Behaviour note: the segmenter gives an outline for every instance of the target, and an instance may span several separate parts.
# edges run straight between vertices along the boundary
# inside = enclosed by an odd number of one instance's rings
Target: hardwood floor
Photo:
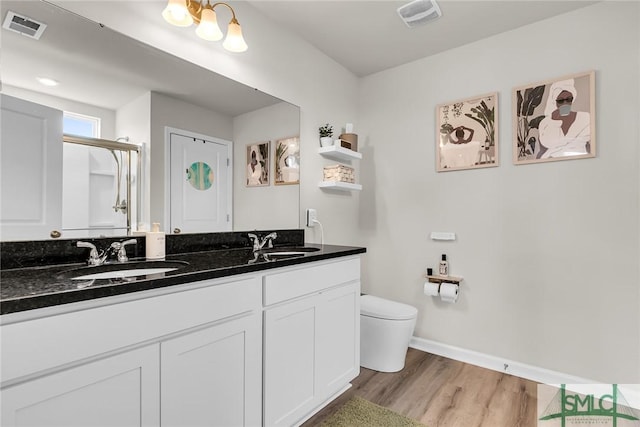
[[[463,363],[409,348],[405,368],[397,373],[383,373],[361,368],[361,374],[352,382],[354,386],[301,426],[304,427],[317,426],[326,418],[337,410],[342,404],[355,395],[419,421],[430,427],[536,427],[536,403],[537,383],[510,375]]]

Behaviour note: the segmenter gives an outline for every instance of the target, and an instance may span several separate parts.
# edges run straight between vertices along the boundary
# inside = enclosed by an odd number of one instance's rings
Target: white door
[[[158,427],[160,419],[160,382],[159,349],[158,345],[151,345],[66,370],[3,389],[0,393],[2,400],[2,425],[6,427],[14,426],[81,427],[122,427],[141,426]]]
[[[62,223],[62,209],[63,115],[61,111],[2,94],[0,150],[1,166],[1,202],[0,227],[3,240],[16,240],[48,239],[52,230],[60,231]]]
[[[232,176],[231,163],[232,142],[216,138],[193,134],[181,131],[171,130],[169,134],[170,178],[169,202],[170,206],[170,233],[179,233],[232,231],[231,215]]]

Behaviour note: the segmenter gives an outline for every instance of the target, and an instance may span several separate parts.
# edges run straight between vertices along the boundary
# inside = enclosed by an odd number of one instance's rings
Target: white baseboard
[[[411,340],[409,346],[418,350],[496,371],[505,373],[541,383],[548,384],[593,384],[598,382],[595,381],[518,362],[437,342],[413,336]]]

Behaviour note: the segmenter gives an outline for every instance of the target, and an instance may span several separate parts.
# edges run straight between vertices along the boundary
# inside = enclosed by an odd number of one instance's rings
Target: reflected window
[[[63,143],[63,180],[62,225],[66,237],[102,237],[118,235],[126,235],[128,230],[127,211],[129,203],[127,199],[127,175],[128,167],[127,154],[121,151],[72,143]],[[63,134],[92,138],[100,138],[100,118],[64,111],[63,122]]]
[[[100,118],[74,113],[65,111],[63,119],[63,133],[81,136],[85,137],[98,138],[100,137]]]

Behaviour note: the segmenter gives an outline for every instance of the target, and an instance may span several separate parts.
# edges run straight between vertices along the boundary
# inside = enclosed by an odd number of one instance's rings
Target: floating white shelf
[[[362,159],[362,154],[358,152],[335,145],[324,147],[319,148],[319,153],[323,156],[331,158],[337,160],[343,160]]]
[[[318,184],[320,188],[334,189],[343,190],[353,190],[357,191],[362,190],[362,185],[343,182],[333,181],[323,181]]]

